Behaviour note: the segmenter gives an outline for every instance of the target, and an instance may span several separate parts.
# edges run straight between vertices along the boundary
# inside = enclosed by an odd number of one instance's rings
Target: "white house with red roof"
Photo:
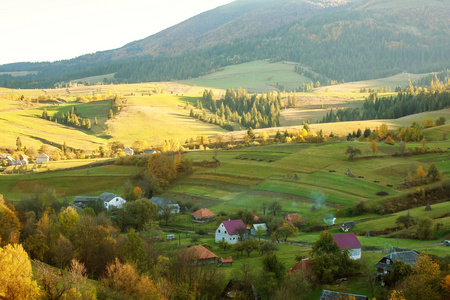
[[[338,245],[341,250],[348,249],[349,251],[349,257],[354,260],[360,259],[361,257],[361,253],[362,247],[358,239],[355,234],[356,233],[346,233],[342,234],[339,234],[333,235],[333,239],[336,244]]]
[[[215,242],[217,243],[220,241],[225,241],[231,244],[235,244],[242,238],[246,238],[248,234],[248,230],[242,220],[238,219],[239,220],[234,220],[224,221],[219,225],[215,232]]]

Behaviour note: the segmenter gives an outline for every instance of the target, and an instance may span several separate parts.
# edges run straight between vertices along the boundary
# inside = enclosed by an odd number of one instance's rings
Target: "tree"
[[[432,238],[434,232],[433,231],[433,221],[429,218],[423,218],[425,219],[421,219],[418,223],[416,233],[419,239],[424,240],[428,240]]]
[[[98,121],[96,115],[94,118],[94,125],[98,125]]]
[[[13,244],[19,242],[19,238],[20,232],[19,234],[20,223],[13,206],[11,204],[11,208],[7,205],[6,205],[2,195],[0,193],[0,246],[4,246],[7,244]]]
[[[382,123],[379,128],[378,131],[378,135],[381,140],[386,138],[388,134],[388,125],[386,123]]]
[[[276,292],[273,299],[280,300],[298,300],[305,299],[307,294],[311,291],[311,284],[304,276],[302,271],[294,271],[296,272],[289,273],[285,276],[284,280],[280,287]]]
[[[21,245],[15,244],[13,245],[7,245],[0,249],[0,279],[1,277],[0,286],[0,298],[4,299],[13,300],[40,299],[41,292],[36,282],[31,278],[33,277],[31,265],[28,255],[23,249]]]
[[[139,275],[134,265],[129,263],[122,264],[116,257],[116,260],[111,264],[107,266],[105,276],[101,280],[105,288],[105,291],[109,298],[124,299],[146,299],[153,300],[164,299],[157,289],[153,281],[146,275]]]
[[[437,117],[435,121],[435,125],[438,126],[444,125],[446,122],[446,118],[441,116],[442,117]]]
[[[357,155],[361,155],[361,150],[359,148],[355,148],[351,146],[348,146],[347,150],[346,150],[345,154],[348,154],[349,156],[348,160],[349,159],[351,160]]]
[[[374,140],[372,140],[370,147],[370,148],[373,152],[373,156],[375,156],[375,154],[378,150],[377,142]]]
[[[112,119],[114,116],[113,110],[111,109],[110,108],[108,115],[108,119]]]
[[[415,224],[414,218],[408,215],[403,215],[405,216],[400,216],[397,218],[395,223],[397,224],[401,224],[407,229],[411,226]]]
[[[20,151],[21,151],[23,146],[21,141],[20,137],[17,137],[16,142],[17,150]]]
[[[429,167],[426,176],[430,178],[433,181],[438,181],[442,178],[442,174],[439,171],[435,162],[433,162]]]
[[[276,240],[283,239],[285,243],[287,242],[287,238],[290,237],[294,236],[295,234],[298,230],[293,224],[288,222],[284,222],[282,226],[279,227],[272,233],[272,237]]]
[[[268,208],[269,210],[273,215],[274,216],[276,216],[276,213],[281,211],[282,207],[280,203],[278,202],[280,201],[274,200],[269,204]]]
[[[418,166],[417,170],[416,174],[417,172],[417,177],[421,180],[423,180],[424,179],[426,174],[422,167],[423,166]]]

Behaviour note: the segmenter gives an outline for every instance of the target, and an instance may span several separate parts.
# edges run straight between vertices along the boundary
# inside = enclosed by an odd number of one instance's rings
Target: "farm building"
[[[292,213],[294,214],[289,214],[284,217],[284,221],[285,220],[290,223],[297,223],[302,221],[302,217],[297,213]]]
[[[201,222],[199,223],[214,221],[216,218],[216,214],[206,208],[202,208],[191,214],[193,223],[194,222]]]
[[[387,255],[382,258],[379,262],[374,265],[377,269],[377,276],[387,275],[391,273],[392,271],[392,266],[393,264],[396,260],[401,261],[412,266],[416,261],[419,255],[414,251],[405,251],[401,252],[394,252]]]
[[[201,265],[210,264],[214,264],[215,260],[218,256],[209,250],[204,247],[200,245],[195,245],[197,246],[192,246],[188,248],[179,254],[181,258],[182,258],[187,262],[191,264]]]
[[[266,234],[268,229],[266,224],[264,223],[261,223],[257,224],[253,224],[250,230],[250,232],[252,235],[256,235],[258,229],[259,230],[263,232],[264,232],[264,236]]]
[[[349,255],[351,259],[356,260],[361,258],[361,251],[362,247],[358,239],[354,233],[342,233],[344,234],[339,234],[333,235],[333,239],[336,244],[338,245],[341,250],[348,249],[349,251]]]
[[[340,227],[344,232],[348,232],[348,230],[355,227],[356,226],[354,221],[347,221],[349,222],[345,222],[340,225]]]
[[[323,290],[319,300],[336,300],[345,299],[364,300],[368,300],[368,297],[364,295],[360,295],[344,293],[340,292],[325,290]]]
[[[126,156],[132,156],[134,153],[133,149],[129,147],[127,147],[123,149],[122,152],[124,152]]]
[[[301,260],[295,264],[292,268],[288,270],[288,273],[291,273],[300,270],[303,274],[304,277],[309,280],[312,276],[313,275],[312,268],[312,260],[311,258],[308,258]]]
[[[230,256],[226,258],[219,258],[218,262],[218,266],[232,266],[233,260],[231,256]]]
[[[36,162],[37,164],[41,164],[45,162],[49,162],[49,158],[50,159],[48,155],[44,153],[42,153],[37,156],[36,157]]]
[[[241,237],[245,239],[248,233],[248,230],[242,220],[238,219],[239,220],[234,220],[224,221],[219,225],[215,232],[215,242],[217,243],[220,241],[225,241],[231,244],[235,244],[239,241]]]
[[[180,208],[179,204],[174,204],[170,199],[166,199],[157,197],[153,197],[149,200],[154,203],[158,206],[158,213],[162,215],[165,209],[170,209],[170,210],[172,214],[176,214],[180,213]]]

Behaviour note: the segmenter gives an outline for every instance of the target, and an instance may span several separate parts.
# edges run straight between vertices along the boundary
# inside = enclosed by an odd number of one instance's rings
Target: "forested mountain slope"
[[[341,82],[378,78],[404,71],[419,73],[438,71],[450,67],[450,53],[447,48],[450,43],[450,3],[443,1],[408,1],[396,0],[390,1],[368,0],[353,1],[337,0],[291,0],[273,1],[240,0],[201,14],[164,31],[140,41],[133,42],[119,49],[79,57],[68,61],[40,64],[22,64],[0,66],[0,71],[38,71],[39,73],[20,77],[0,76],[0,86],[19,87],[48,87],[57,82],[97,75],[115,73],[114,82],[130,82],[176,80],[204,75],[228,65],[263,59],[271,61],[291,61],[299,63],[320,74],[325,78]],[[304,73],[308,70],[299,68],[298,73]]]

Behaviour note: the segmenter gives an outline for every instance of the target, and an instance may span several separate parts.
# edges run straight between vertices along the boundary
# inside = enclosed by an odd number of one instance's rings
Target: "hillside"
[[[343,82],[380,78],[406,71],[412,73],[425,73],[449,68],[449,52],[445,50],[449,42],[450,25],[449,21],[450,5],[444,1],[416,1],[412,3],[400,0],[385,2],[368,0],[358,1],[265,1],[261,4],[255,1],[242,0],[201,14],[173,27],[140,41],[133,42],[119,49],[83,56],[71,60],[52,63],[0,65],[0,72],[33,72],[23,76],[0,75],[0,86],[17,87],[49,87],[58,82],[93,76],[98,76],[115,73],[114,78],[106,78],[107,82],[132,82],[178,80],[204,76],[225,66],[257,60],[290,61],[303,65],[306,69],[295,70],[324,85],[332,81]],[[313,76],[306,71],[315,72],[319,77]]]

